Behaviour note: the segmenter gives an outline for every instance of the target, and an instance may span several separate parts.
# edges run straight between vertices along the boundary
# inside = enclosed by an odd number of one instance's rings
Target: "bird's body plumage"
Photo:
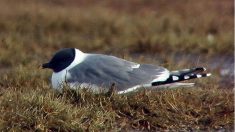
[[[118,91],[127,89],[140,84],[148,84],[152,83],[153,80],[157,79],[161,76],[165,76],[164,80],[165,79],[168,78],[169,74],[166,75],[161,73],[165,72],[169,73],[169,71],[162,67],[156,67],[152,65],[143,64],[143,65],[124,60],[116,57],[103,55],[99,54],[91,54],[89,55],[88,55],[86,60],[85,60],[68,71],[69,75],[70,73],[70,78],[67,79],[68,82],[76,82],[82,84],[80,83],[96,84],[96,85],[101,87],[110,88],[110,87],[113,83],[118,90]]]
[[[84,53],[77,49],[74,49],[74,55],[72,55],[73,61],[71,62],[69,61],[67,62],[63,59],[68,66],[63,69],[59,71],[54,71],[52,75],[52,80],[51,78],[53,88],[57,89],[62,88],[63,84],[68,84],[72,88],[82,87],[83,88],[85,87],[93,89],[94,91],[98,91],[101,89],[107,91],[112,87],[110,86],[115,86],[116,90],[120,93],[125,93],[133,91],[141,87],[151,87],[159,85],[167,84],[198,77],[202,77],[198,74],[193,75],[193,72],[200,70],[196,69],[192,70],[187,71],[187,70],[171,72],[164,68],[163,67],[146,64],[140,64],[112,56],[105,55],[99,54],[90,54]],[[65,48],[66,52],[60,51],[56,53],[52,60],[58,60],[57,57],[61,58],[61,54],[64,54],[64,56],[68,56],[71,61],[71,54]],[[59,61],[58,64],[64,63]],[[53,64],[57,62],[49,62]],[[48,67],[52,69],[54,67]],[[192,78],[186,78],[190,76]]]

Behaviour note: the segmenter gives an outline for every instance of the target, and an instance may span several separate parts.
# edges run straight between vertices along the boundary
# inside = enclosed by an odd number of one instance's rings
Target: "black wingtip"
[[[190,74],[184,75],[186,74],[179,75],[171,74],[167,80],[165,81],[157,82],[153,82],[152,85],[153,86],[163,85],[166,84],[178,82],[192,79],[204,77],[208,77],[212,75],[211,73],[198,73],[196,74],[192,73]]]

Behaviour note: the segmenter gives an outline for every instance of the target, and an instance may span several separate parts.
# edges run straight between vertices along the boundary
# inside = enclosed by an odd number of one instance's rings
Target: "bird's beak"
[[[43,68],[41,69],[50,68],[50,63],[45,63],[44,64],[43,63],[41,67]]]

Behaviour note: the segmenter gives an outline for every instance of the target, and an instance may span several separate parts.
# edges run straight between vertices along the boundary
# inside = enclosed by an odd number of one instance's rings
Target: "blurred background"
[[[234,15],[234,11],[233,0],[181,0],[177,1],[171,0],[104,0],[100,1],[92,0],[0,0],[0,73],[5,73],[19,67],[33,70],[37,69],[40,64],[49,60],[52,55],[59,49],[69,47],[74,47],[86,52],[110,54],[133,61],[144,63],[150,63],[159,64],[173,70],[183,68],[189,68],[197,66],[204,66],[215,75],[213,80],[219,83],[219,87],[228,88],[233,87],[233,83],[234,61],[233,56],[234,48],[233,33],[234,27],[233,23]],[[47,78],[49,77],[48,73],[45,73]]]

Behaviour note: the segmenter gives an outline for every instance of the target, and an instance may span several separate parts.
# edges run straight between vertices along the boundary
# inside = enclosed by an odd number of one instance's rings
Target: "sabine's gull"
[[[100,54],[94,54],[84,53],[78,49],[74,48],[65,48],[55,53],[53,57],[49,62],[42,65],[43,68],[49,68],[53,70],[52,79],[51,77],[52,87],[56,89],[62,88],[65,83],[69,85],[72,89],[77,87],[84,88],[90,88],[94,91],[98,91],[104,88],[104,91],[108,91],[114,85],[116,90],[119,94],[126,93],[133,91],[139,88],[145,88],[161,86],[170,85],[183,85],[187,84],[191,85],[194,83],[177,83],[177,82],[191,79],[210,76],[210,73],[202,73],[207,69],[200,67],[190,69],[186,69],[175,71],[170,71],[165,68],[160,66],[156,66],[148,64],[140,64],[112,56]]]

